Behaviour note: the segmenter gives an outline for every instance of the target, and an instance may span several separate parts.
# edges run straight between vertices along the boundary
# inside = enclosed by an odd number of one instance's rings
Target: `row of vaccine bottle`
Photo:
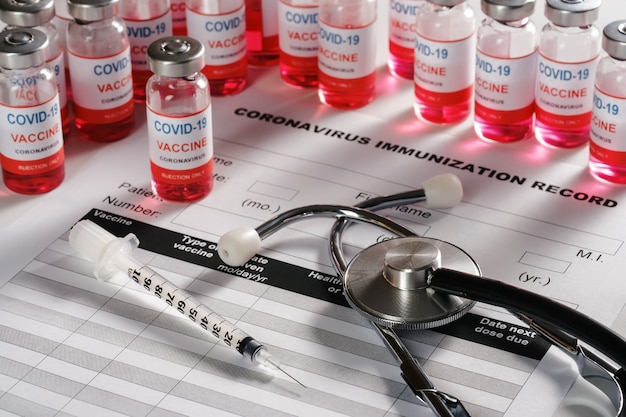
[[[128,27],[128,34],[131,50],[136,99],[144,100],[145,82],[150,75],[145,58],[147,45],[159,37],[173,35],[186,35],[200,41],[205,47],[205,65],[203,72],[211,84],[211,93],[216,96],[230,95],[239,93],[246,87],[248,80],[247,72],[248,65],[266,66],[278,63],[279,56],[277,19],[278,0],[149,0],[120,0],[120,16]]]
[[[538,35],[531,18],[535,4],[535,0],[481,0],[481,8],[486,17],[478,27],[471,7],[465,0],[427,0],[417,13],[414,58],[415,112],[424,120],[436,123],[456,123],[465,119],[474,107],[475,130],[481,138],[502,142],[513,142],[528,138],[534,134],[543,143],[558,147],[576,147],[588,142],[591,116],[593,81],[600,50],[600,32],[593,24],[598,16],[600,0],[546,0],[545,14],[549,21]]]

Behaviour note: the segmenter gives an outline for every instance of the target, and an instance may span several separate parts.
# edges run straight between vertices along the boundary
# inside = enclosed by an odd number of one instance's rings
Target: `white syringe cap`
[[[93,222],[89,220],[81,220],[74,225],[70,231],[69,236],[69,240],[70,246],[82,256],[95,263],[94,275],[99,279],[105,281],[111,278],[119,270],[111,263],[113,256],[121,252],[125,255],[129,256],[134,249],[138,246],[139,242],[134,234],[129,234],[123,238],[119,238]]]

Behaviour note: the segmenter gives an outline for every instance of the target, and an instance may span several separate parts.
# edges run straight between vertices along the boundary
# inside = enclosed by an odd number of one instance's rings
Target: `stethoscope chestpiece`
[[[381,242],[368,247],[355,256],[349,263],[344,276],[346,297],[351,306],[362,312],[374,323],[389,327],[408,329],[427,329],[447,324],[461,317],[474,305],[475,301],[436,291],[428,287],[428,279],[431,273],[438,268],[443,267],[480,276],[480,269],[474,260],[463,250],[447,242],[431,238],[417,237],[402,237]]]

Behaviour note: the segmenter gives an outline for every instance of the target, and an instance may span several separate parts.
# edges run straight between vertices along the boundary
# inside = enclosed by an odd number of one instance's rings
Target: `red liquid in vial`
[[[255,66],[270,66],[278,64],[279,60],[279,51],[280,53],[278,34],[265,34],[263,28],[263,7],[262,9],[263,0],[246,0],[246,42],[248,61],[249,64]]]
[[[205,174],[199,181],[180,184],[158,180],[163,169],[151,163],[152,178],[152,188],[159,196],[167,200],[176,201],[183,201],[188,202],[197,200],[203,198],[212,190],[213,184],[213,177],[214,161],[212,157],[211,159],[203,168]],[[184,175],[185,171],[175,171],[175,175]]]
[[[62,183],[65,176],[65,170],[63,162],[64,157],[64,153],[62,150],[51,157],[38,161],[28,161],[28,165],[36,165],[38,164],[50,166],[59,165],[47,172],[32,175],[16,174],[3,167],[2,172],[3,180],[7,188],[15,192],[22,194],[39,194],[51,191],[57,187]],[[3,159],[3,165],[8,165],[7,161]]]
[[[406,79],[413,80],[414,74],[414,50],[400,46],[393,42],[389,42],[389,53],[388,66],[390,70],[395,76]]]
[[[84,108],[74,103],[74,119],[78,134],[85,139],[97,142],[110,142],[119,140],[124,138],[130,134],[134,127],[134,103],[131,101],[126,104],[117,108],[105,110],[96,110]],[[124,117],[116,122],[110,122],[119,117]],[[99,120],[103,123],[94,123],[93,120]]]
[[[281,51],[280,54],[280,73],[283,80],[289,84],[298,87],[314,87],[318,85],[318,80],[317,67],[318,63],[317,57],[311,58],[304,58],[291,56]]]
[[[585,144],[589,141],[589,124],[591,113],[584,117],[587,119],[586,126],[570,128],[556,127],[545,123],[538,118],[536,122],[535,131],[535,135],[540,142],[552,146],[563,148],[571,148],[581,146]],[[566,116],[560,116],[565,121],[568,117]]]
[[[224,96],[236,94],[242,91],[247,86],[247,61],[245,56],[239,61],[229,65],[213,66],[207,65],[202,69],[202,73],[206,76],[209,81],[210,87],[211,95],[216,96]]]
[[[71,126],[71,122],[69,112],[69,105],[67,104],[61,108],[60,113],[61,118],[62,122],[62,128],[63,134],[66,138],[70,131]]]
[[[138,103],[144,103],[146,94],[145,89],[147,80],[153,75],[153,72],[148,70],[132,70],[133,82],[133,89],[134,101]]]
[[[598,147],[591,141],[590,146],[589,169],[594,177],[613,183],[622,184],[626,184],[626,163],[621,165],[611,164],[605,162],[605,158],[599,159],[596,154],[604,152],[604,150]],[[622,158],[623,162],[626,162],[626,155],[622,154]]]
[[[322,102],[332,107],[343,109],[351,109],[361,107],[371,102],[375,95],[375,86],[376,76],[375,72],[368,76],[356,79],[343,79],[332,77],[320,72],[319,75],[319,97]]]
[[[501,124],[495,124],[480,117],[481,116],[475,116],[475,128],[478,135],[482,138],[504,143],[516,142],[530,137],[533,132],[534,119],[532,116],[523,121],[513,123]]]
[[[475,112],[474,123],[475,131],[481,138],[495,141],[503,143],[509,143],[527,139],[532,136],[534,129],[534,103],[522,109],[510,111],[496,110],[490,109],[476,102],[474,108]]]
[[[458,92],[450,93],[437,93],[424,90],[415,86],[415,98],[416,96],[415,108],[416,114],[425,120],[433,123],[442,124],[448,124],[457,123],[467,118],[470,112],[472,100],[473,85],[467,88]]]

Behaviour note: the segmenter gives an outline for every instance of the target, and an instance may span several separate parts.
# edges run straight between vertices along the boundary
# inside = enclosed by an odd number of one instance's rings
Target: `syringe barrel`
[[[70,245],[82,255],[95,263],[95,274],[99,279],[107,280],[116,273],[122,272],[146,291],[159,298],[206,331],[212,336],[245,356],[250,357],[253,362],[258,362],[259,352],[263,348],[246,333],[183,290],[147,266],[143,265],[133,258],[132,253],[134,249],[138,247],[139,242],[135,235],[130,234],[123,238],[119,238],[89,220],[82,220],[75,225],[70,232]]]

